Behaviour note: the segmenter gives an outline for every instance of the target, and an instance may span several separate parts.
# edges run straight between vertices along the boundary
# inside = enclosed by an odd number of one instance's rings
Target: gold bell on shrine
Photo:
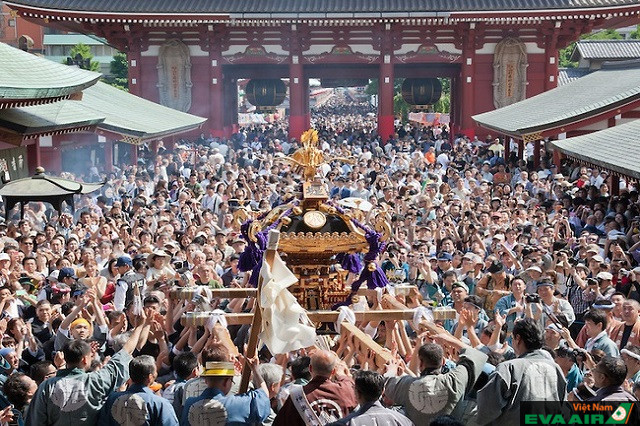
[[[374,272],[376,270],[377,266],[374,262],[372,262],[367,265],[367,269],[371,272]]]

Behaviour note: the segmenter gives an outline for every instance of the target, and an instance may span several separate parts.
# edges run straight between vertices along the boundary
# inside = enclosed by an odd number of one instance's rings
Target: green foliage
[[[630,33],[630,38],[633,39],[640,39],[640,24],[639,24],[634,31]]]
[[[606,30],[600,31],[582,36],[581,39],[594,40],[612,40],[623,39],[622,35],[614,29],[608,29]]]
[[[402,98],[401,89],[404,79],[399,78],[394,80],[394,112],[404,122],[408,121],[408,114],[412,107]],[[442,95],[439,101],[433,105],[433,112],[446,113],[450,113],[451,99],[451,80],[447,78],[439,78],[442,86]],[[365,93],[369,95],[378,95],[378,80],[373,78],[365,89]]]
[[[122,90],[128,91],[128,63],[126,55],[123,53],[119,52],[114,55],[113,59],[110,64],[110,78],[105,81],[109,84]]]
[[[88,68],[83,65],[81,65],[82,68],[98,72],[100,71],[100,66],[99,62],[92,60],[94,56],[91,52],[90,46],[86,45],[82,43],[78,43],[72,47],[71,51],[69,56],[75,59],[78,54],[84,59],[88,59],[90,60]],[[66,60],[63,62],[66,63]]]
[[[622,35],[614,29],[609,29],[587,34],[580,37],[581,40],[616,40],[623,39]],[[559,59],[558,63],[560,68],[574,68],[578,66],[578,62],[572,61],[570,59],[577,43],[574,42],[565,48],[559,50]]]

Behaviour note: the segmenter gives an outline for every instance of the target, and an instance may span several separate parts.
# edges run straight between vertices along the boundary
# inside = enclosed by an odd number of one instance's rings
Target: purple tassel
[[[366,282],[369,289],[373,289],[377,288],[384,287],[388,284],[388,280],[386,276],[380,267],[376,267],[376,268],[373,272],[368,269],[368,267],[365,267],[362,272],[359,278],[352,285],[352,291],[357,292],[361,285]]]
[[[359,278],[352,284],[352,291],[356,292],[363,283],[366,282],[369,289],[373,289],[381,287],[385,287],[388,283],[388,279],[380,267],[378,265],[374,271],[370,271],[368,267],[369,263],[375,262],[378,255],[384,251],[386,244],[382,242],[380,242],[381,234],[372,230],[368,230],[364,236],[369,244],[369,251],[365,254],[364,259],[366,264],[361,273]]]
[[[247,241],[247,245],[244,251],[239,255],[239,270],[243,272],[251,271],[255,266],[261,263],[262,259],[262,250],[248,237],[248,230],[252,222],[250,219],[242,224],[240,231],[243,238]]]
[[[356,274],[360,273],[362,269],[362,262],[359,255],[356,253],[347,254],[345,253],[340,253],[336,258],[340,263],[342,269],[346,270],[351,273]]]

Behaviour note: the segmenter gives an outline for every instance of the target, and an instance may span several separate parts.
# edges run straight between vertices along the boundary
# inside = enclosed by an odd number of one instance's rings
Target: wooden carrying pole
[[[260,298],[261,288],[263,284],[263,277],[260,276],[257,288],[256,297],[254,303],[254,312],[251,324],[251,329],[247,349],[245,355],[246,359],[251,359],[256,355],[259,335],[262,324],[262,318],[260,304]],[[265,260],[271,269],[277,252],[280,233],[276,230],[269,230],[267,249],[264,256],[264,262]],[[239,393],[243,393],[247,392],[248,388],[251,371],[249,363],[245,361],[240,385],[239,389]]]

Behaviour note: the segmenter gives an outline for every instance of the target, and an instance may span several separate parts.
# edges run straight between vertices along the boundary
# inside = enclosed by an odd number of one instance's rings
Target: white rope
[[[413,319],[413,323],[415,330],[419,329],[420,323],[424,320],[433,323],[434,319],[432,310],[424,306],[420,306],[415,309]]]
[[[339,313],[338,318],[335,324],[335,330],[339,333],[341,329],[341,323],[346,320],[348,322],[355,325],[356,319],[355,314],[353,310],[346,306],[342,306],[338,309]]]
[[[227,329],[228,325],[225,316],[225,312],[219,309],[217,309],[212,311],[210,316],[207,321],[207,329],[212,333],[214,328],[217,323],[218,323],[226,329]]]

